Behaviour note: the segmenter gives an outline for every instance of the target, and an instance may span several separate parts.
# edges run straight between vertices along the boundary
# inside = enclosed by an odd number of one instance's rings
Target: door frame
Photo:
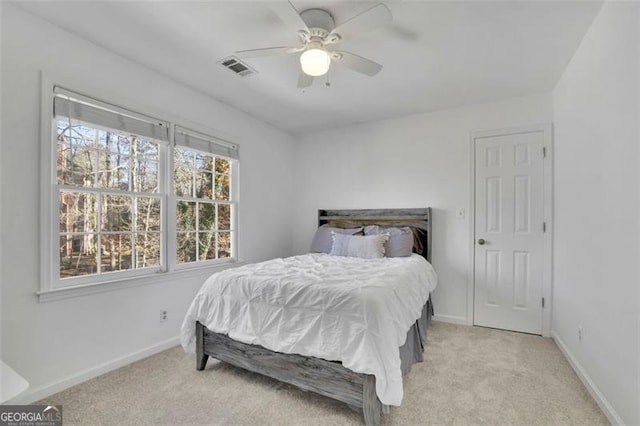
[[[475,165],[476,139],[534,132],[543,132],[543,146],[546,152],[543,164],[543,219],[546,225],[546,229],[543,238],[543,272],[542,295],[545,301],[542,313],[542,336],[549,337],[551,332],[552,308],[552,293],[553,205],[553,127],[552,123],[474,132],[470,133],[469,145],[470,151],[470,186],[469,217],[469,257],[467,295],[467,325],[473,326],[474,320],[475,272],[475,210],[476,174]]]

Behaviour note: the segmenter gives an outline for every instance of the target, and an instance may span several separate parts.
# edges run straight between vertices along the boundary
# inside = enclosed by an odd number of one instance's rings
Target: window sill
[[[203,279],[216,272],[243,265],[245,261],[237,261],[220,264],[212,265],[195,266],[187,269],[182,269],[169,272],[161,272],[134,278],[126,278],[115,280],[67,287],[40,291],[36,293],[39,303],[43,303],[100,293],[114,291],[134,287],[192,278],[202,276]]]

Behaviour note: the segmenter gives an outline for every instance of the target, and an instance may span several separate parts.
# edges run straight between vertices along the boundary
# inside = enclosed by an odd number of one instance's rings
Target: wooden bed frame
[[[225,335],[213,332],[198,322],[196,322],[196,370],[203,370],[209,357],[291,384],[305,391],[311,391],[343,402],[363,413],[365,425],[378,425],[380,421],[382,406],[376,394],[374,376],[351,371],[338,362],[300,355],[275,352],[261,346],[242,343],[234,340]],[[324,210],[318,210],[318,225],[337,223],[347,225],[359,225],[378,224],[386,226],[410,226],[422,230],[420,237],[423,248],[422,256],[431,261],[432,236],[431,231],[431,208],[415,208],[409,209]],[[433,308],[429,298],[427,310],[432,312]]]

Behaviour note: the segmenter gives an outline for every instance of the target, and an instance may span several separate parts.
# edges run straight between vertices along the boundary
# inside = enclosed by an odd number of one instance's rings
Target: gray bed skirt
[[[430,298],[423,308],[421,317],[411,326],[407,333],[406,343],[399,348],[401,363],[402,376],[406,376],[411,370],[412,365],[417,362],[422,362],[424,359],[424,349],[426,341],[427,330],[433,315],[433,306]]]

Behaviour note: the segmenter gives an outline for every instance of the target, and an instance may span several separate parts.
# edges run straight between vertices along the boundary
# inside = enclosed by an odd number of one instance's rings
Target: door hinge
[[[542,303],[541,304],[543,309],[545,306],[545,299],[543,296],[542,301]]]
[[[543,222],[542,227],[543,233],[547,232],[546,231],[546,222]]]
[[[542,149],[543,158],[546,158],[546,147],[543,146]]]

